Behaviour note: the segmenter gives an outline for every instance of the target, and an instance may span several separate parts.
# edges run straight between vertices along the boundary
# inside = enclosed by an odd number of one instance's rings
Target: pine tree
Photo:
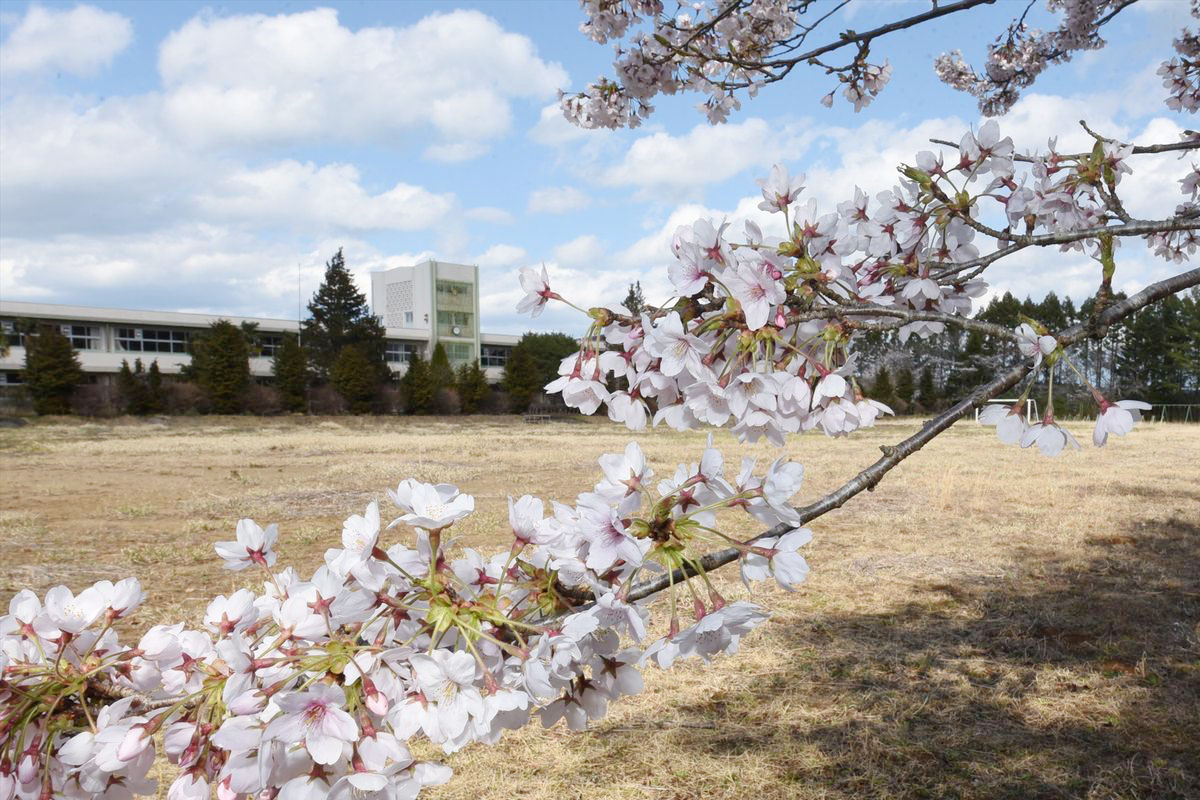
[[[628,293],[623,303],[624,307],[629,310],[632,315],[636,316],[642,312],[645,308],[645,302],[643,293],[639,280],[637,282],[630,284]]]
[[[207,330],[193,338],[191,372],[197,385],[208,395],[214,413],[237,413],[241,411],[243,396],[250,383],[249,350],[245,334],[240,328],[227,320],[217,320]]]
[[[83,377],[81,365],[69,339],[53,326],[45,326],[35,335],[25,336],[25,364],[23,378],[32,399],[34,410],[38,415],[53,414],[66,414],[70,412],[70,398]]]
[[[477,361],[459,366],[456,376],[455,386],[460,399],[462,413],[471,414],[479,413],[490,392],[485,373]]]
[[[443,344],[439,342],[435,346],[429,365],[429,376],[433,389],[435,398],[440,390],[453,387],[455,382],[455,375]]]
[[[308,379],[307,359],[297,337],[289,333],[284,335],[282,343],[275,353],[272,367],[282,406],[286,411],[299,412],[304,411],[306,406],[306,390]]]
[[[400,382],[401,387],[406,399],[406,413],[411,414],[422,414],[429,413],[435,396],[435,392],[430,377],[430,369],[429,364],[419,351],[413,354],[406,371]]]
[[[881,366],[876,374],[870,393],[871,398],[890,406],[895,403],[895,393],[890,376],[886,368]]]
[[[147,374],[146,386],[147,390],[147,396],[146,407],[147,413],[160,414],[166,409],[166,398],[161,371],[155,359],[151,364]]]
[[[535,361],[529,350],[518,344],[510,353],[505,366],[502,384],[509,397],[511,409],[514,413],[524,413],[545,384],[542,380]]]
[[[931,411],[937,408],[940,398],[934,379],[933,373],[931,368],[927,366],[922,371],[918,383],[918,400],[923,409],[927,411]]]
[[[131,414],[136,413],[133,409],[137,402],[136,397],[138,390],[138,382],[127,360],[123,359],[116,380],[119,407],[122,412]]]
[[[331,366],[345,346],[355,346],[368,361],[376,375],[376,384],[391,379],[385,358],[386,348],[385,331],[379,320],[371,314],[365,295],[356,288],[340,249],[326,265],[325,279],[308,305],[309,318],[304,321],[302,339],[312,364],[313,371],[318,379],[328,379]]]
[[[895,385],[895,396],[907,406],[911,406],[915,393],[914,377],[912,371],[909,367],[905,366],[897,373]]]
[[[344,346],[330,369],[330,382],[333,387],[348,403],[351,413],[369,413],[371,402],[376,393],[378,385],[376,379],[377,373],[365,355],[355,345]]]

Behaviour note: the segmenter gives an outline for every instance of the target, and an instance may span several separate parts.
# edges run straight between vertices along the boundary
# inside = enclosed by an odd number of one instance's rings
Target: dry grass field
[[[435,798],[593,798],[1200,798],[1200,426],[1148,425],[1107,447],[1051,460],[1000,445],[989,430],[964,421],[895,470],[878,488],[812,524],[811,580],[796,594],[764,590],[775,617],[743,642],[742,652],[713,664],[649,673],[646,694],[616,705],[611,715],[585,733],[527,728],[492,748],[473,748],[447,759],[459,774]],[[61,581],[77,589],[98,578],[137,574],[152,595],[140,625],[178,618],[197,621],[209,596],[236,588],[243,577],[221,570],[210,545],[231,536],[239,516],[281,524],[283,562],[310,572],[338,539],[341,520],[405,476],[452,482],[476,496],[478,512],[463,523],[462,538],[472,546],[505,539],[506,496],[530,493],[567,501],[596,481],[596,456],[623,448],[627,433],[602,421],[529,424],[492,418],[442,420],[198,418],[87,424],[51,421],[0,432],[0,601],[26,585],[41,591]],[[801,503],[839,484],[920,423],[904,419],[837,442],[815,435],[793,439],[787,450],[808,469]],[[704,435],[653,432],[641,440],[657,471],[698,456]],[[717,436],[727,455],[776,456],[768,445],[740,449],[728,435]],[[730,597],[745,596],[733,569],[720,583]]]

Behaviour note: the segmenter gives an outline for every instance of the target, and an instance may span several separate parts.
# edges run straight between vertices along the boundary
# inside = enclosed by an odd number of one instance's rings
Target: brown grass
[[[775,619],[744,641],[741,653],[711,665],[648,673],[646,694],[624,702],[586,733],[531,728],[449,758],[458,775],[435,798],[729,798],[992,797],[1200,798],[1200,426],[1149,425],[1106,449],[1051,460],[999,445],[985,428],[962,423],[902,465],[872,493],[814,523],[810,581],[797,593],[765,592]],[[566,501],[595,482],[597,455],[623,448],[626,432],[594,421],[533,426],[490,418],[432,420],[203,418],[105,424],[45,423],[0,432],[0,471],[7,489],[0,501],[0,599],[27,585],[41,591],[60,581],[77,588],[101,577],[136,573],[152,595],[139,624],[199,617],[206,599],[248,580],[221,570],[210,556],[212,542],[231,537],[238,515],[281,524],[284,561],[310,571],[337,540],[341,520],[404,476],[454,482],[477,497],[478,512],[462,526],[464,544],[502,546],[506,496],[528,492]],[[906,419],[842,441],[800,436],[787,449],[808,471],[800,503],[836,486],[918,425]],[[641,440],[657,471],[698,456],[704,435],[653,432]],[[728,457],[777,455],[768,445],[740,448],[726,434],[717,436]],[[732,573],[720,579],[730,598],[745,595]]]

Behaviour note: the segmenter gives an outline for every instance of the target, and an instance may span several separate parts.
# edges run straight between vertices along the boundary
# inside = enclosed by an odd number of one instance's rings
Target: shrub
[[[404,413],[405,405],[403,392],[394,386],[384,385],[379,388],[371,405],[371,410],[373,414],[392,415]]]
[[[205,414],[211,412],[211,404],[205,392],[193,382],[185,381],[176,381],[165,385],[165,403],[167,412],[174,415]]]
[[[251,384],[245,392],[241,402],[243,409],[250,413],[260,415],[272,415],[280,413],[283,408],[280,392],[273,387],[257,384]]]
[[[88,384],[77,387],[71,398],[70,408],[72,413],[80,416],[93,417],[112,417],[120,413],[120,400],[116,387],[102,384]]]
[[[327,384],[311,389],[308,396],[308,403],[311,413],[323,415],[336,415],[346,413],[348,406],[347,402],[337,390]]]
[[[458,415],[461,411],[461,401],[457,392],[452,388],[446,387],[438,390],[434,397],[431,407],[431,412],[438,415]]]

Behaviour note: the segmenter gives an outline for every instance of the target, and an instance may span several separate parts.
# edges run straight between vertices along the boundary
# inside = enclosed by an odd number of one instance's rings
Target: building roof
[[[128,323],[132,325],[156,325],[190,327],[206,327],[219,320],[227,320],[235,324],[254,323],[263,332],[300,330],[298,320],[260,317],[239,317],[230,315],[96,307],[0,300],[0,316],[40,318],[68,321],[76,320],[103,323]],[[398,328],[386,328],[386,337],[396,339],[428,339],[429,331]],[[519,336],[481,332],[480,340],[483,344],[498,345],[515,345],[519,340]]]

